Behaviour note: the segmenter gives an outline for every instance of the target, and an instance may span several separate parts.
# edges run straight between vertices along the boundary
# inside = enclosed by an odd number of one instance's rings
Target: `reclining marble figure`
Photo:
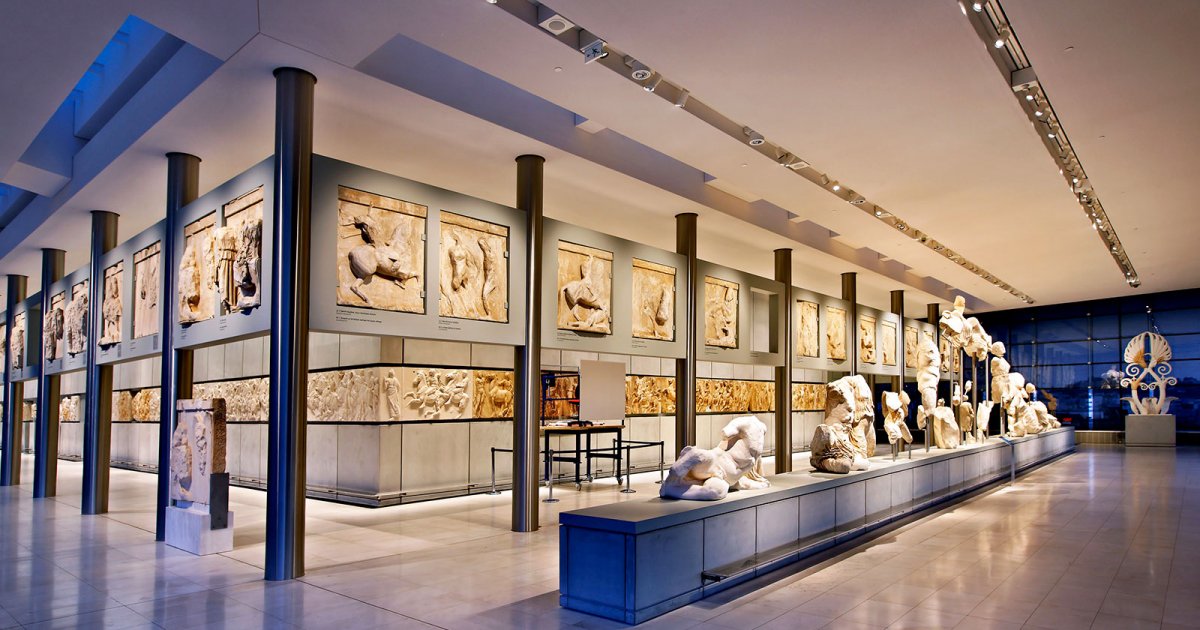
[[[710,501],[724,499],[730,489],[754,490],[768,488],[770,484],[763,474],[761,458],[765,443],[767,426],[755,416],[746,415],[734,418],[721,431],[723,439],[714,449],[704,449],[693,446],[685,447],[678,458],[672,465],[660,488],[660,496],[666,498]]]
[[[836,380],[826,386],[825,420],[815,431],[811,447],[810,463],[819,471],[841,473],[869,468],[869,459],[875,452],[874,410],[870,389],[862,375],[853,375]],[[847,444],[850,450],[849,467],[843,465]]]
[[[901,441],[912,444],[913,438],[905,420],[911,400],[907,392],[901,391],[899,392],[884,392],[882,396],[882,407],[884,415],[884,427],[890,444],[895,444]]]

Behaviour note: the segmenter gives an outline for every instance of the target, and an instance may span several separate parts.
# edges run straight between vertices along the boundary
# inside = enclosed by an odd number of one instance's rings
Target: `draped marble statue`
[[[693,500],[719,500],[725,498],[731,489],[751,490],[768,488],[770,484],[763,474],[761,458],[765,443],[767,428],[757,417],[748,415],[734,418],[721,430],[722,440],[715,448],[705,449],[694,446],[686,446],[671,467],[668,475],[660,487],[660,497]]]

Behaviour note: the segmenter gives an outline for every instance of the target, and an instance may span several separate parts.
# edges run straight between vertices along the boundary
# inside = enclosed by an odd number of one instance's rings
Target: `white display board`
[[[580,383],[579,388],[580,406],[579,419],[585,421],[623,421],[625,410],[625,363],[583,360],[580,364]]]

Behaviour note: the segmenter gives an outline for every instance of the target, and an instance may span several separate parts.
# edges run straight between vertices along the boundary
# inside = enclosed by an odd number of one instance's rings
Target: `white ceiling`
[[[701,257],[769,277],[774,247],[796,247],[796,284],[836,296],[842,271],[859,271],[861,302],[885,309],[890,289],[906,289],[909,315],[923,315],[925,302],[948,300],[923,280],[926,276],[976,296],[984,308],[1020,306],[1011,297],[707,125],[599,66],[584,66],[579,54],[483,0],[361,1],[349,12],[344,4],[318,0],[261,0],[254,12],[243,2],[208,3],[203,8],[154,2],[52,3],[7,10],[0,27],[0,59],[0,85],[30,85],[0,101],[0,174],[9,168],[127,14],[132,12],[228,62],[57,212],[19,248],[0,257],[0,272],[37,276],[39,247],[67,248],[69,270],[85,263],[87,209],[119,211],[122,240],[162,218],[166,151],[186,151],[202,156],[202,192],[255,163],[272,150],[273,68],[284,64],[309,68],[317,77],[316,152],[503,203],[513,203],[514,156],[531,152],[546,156],[547,215],[668,249],[674,246],[673,214],[699,211]],[[971,27],[953,1],[920,3],[662,0],[656,2],[549,0],[554,8],[655,68],[714,108],[751,126],[1045,304],[1131,294]],[[1143,281],[1141,292],[1200,286],[1200,249],[1185,240],[1198,232],[1186,195],[1174,191],[1198,165],[1200,76],[1184,60],[1200,58],[1190,32],[1200,25],[1200,4],[1168,1],[1152,16],[1118,2],[1007,0],[1004,6]],[[512,131],[539,121],[489,122],[352,69],[397,36],[411,38],[657,151],[630,157],[648,165],[643,173],[589,158],[551,136]],[[723,193],[696,194],[662,175],[680,165],[703,171],[747,200],[762,199],[840,234],[832,247],[805,247],[763,222],[744,222]],[[854,255],[853,247],[868,247],[911,269],[894,273]]]

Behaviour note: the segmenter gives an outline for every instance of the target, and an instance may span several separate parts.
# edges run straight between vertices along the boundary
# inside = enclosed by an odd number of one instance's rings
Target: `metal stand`
[[[619,492],[624,493],[635,493],[636,491],[631,488],[631,452],[633,447],[631,443],[626,443],[626,454],[625,487]]]
[[[546,481],[546,485],[548,489],[548,497],[541,501],[545,503],[556,503],[561,500],[553,497],[553,475],[549,467],[547,467]],[[546,454],[548,461],[553,461],[554,451],[549,449]]]
[[[491,490],[485,493],[489,495],[499,495],[500,493],[496,485],[496,462],[495,455],[497,451],[512,453],[512,449],[507,449],[491,447]]]

